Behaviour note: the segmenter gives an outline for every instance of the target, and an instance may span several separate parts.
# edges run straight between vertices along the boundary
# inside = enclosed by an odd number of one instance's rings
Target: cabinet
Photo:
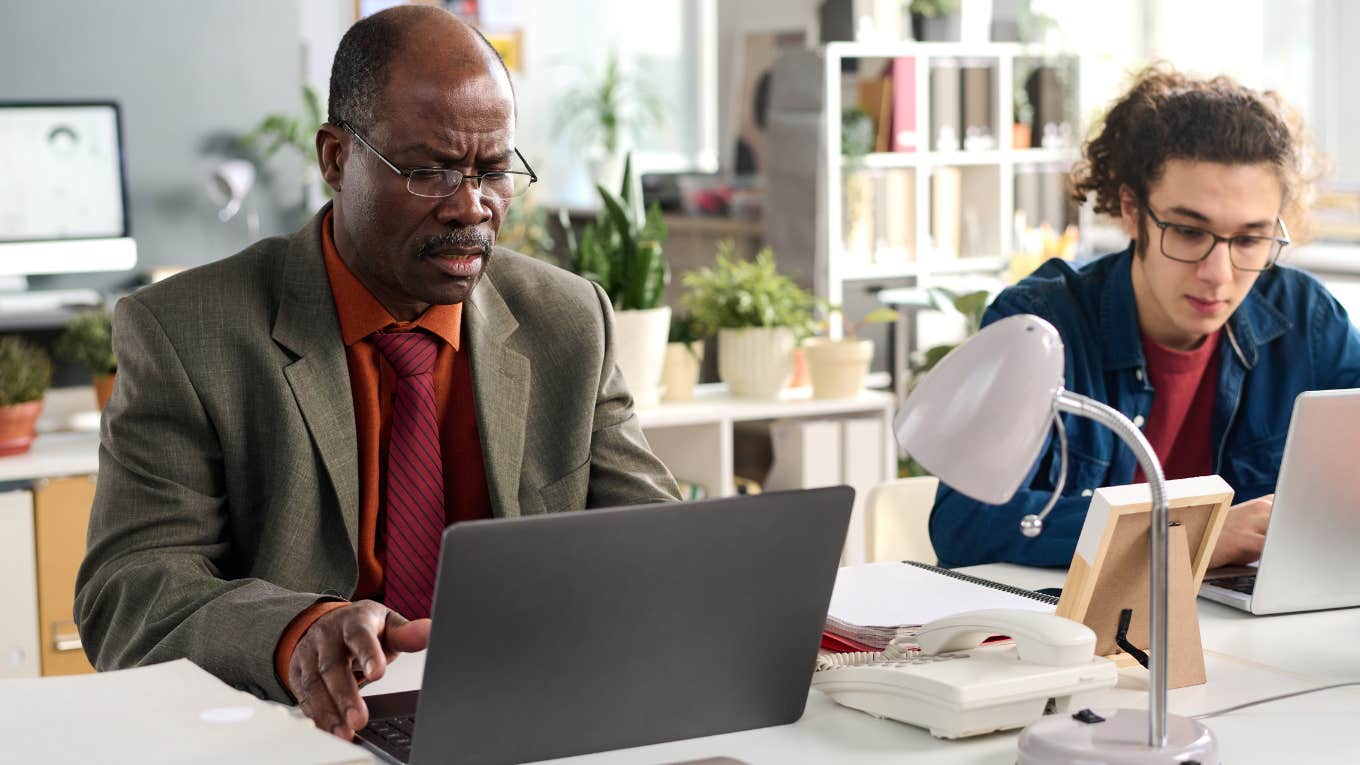
[[[836,42],[824,46],[821,160],[822,213],[814,275],[814,290],[834,304],[844,304],[847,282],[911,279],[915,286],[927,286],[951,275],[983,273],[994,277],[1006,268],[1019,238],[1017,220],[1032,226],[1044,219],[1058,230],[1076,218],[1067,201],[1063,177],[1079,155],[1076,104],[1078,59],[1071,54],[1015,43],[874,43]],[[889,71],[893,74],[879,113],[895,113],[899,120],[888,133],[900,151],[874,151],[854,158],[842,155],[843,110],[860,102],[855,80],[865,72]],[[1044,109],[1049,116],[1040,121],[1017,111],[1017,100],[1024,109]],[[1027,131],[1037,148],[1017,146]],[[861,74],[843,75],[848,68]]]
[[[896,447],[892,432],[892,419],[895,413],[895,395],[880,391],[863,391],[857,398],[836,400],[811,399],[809,388],[785,389],[779,399],[766,401],[731,397],[723,384],[698,385],[693,402],[664,403],[654,408],[636,410],[651,449],[678,479],[703,485],[711,498],[735,495],[736,431],[742,424],[781,420],[834,420],[842,423],[871,418],[879,423],[867,444],[852,426],[839,431],[848,434],[819,454],[840,463],[828,470],[841,478],[828,483],[847,483],[856,489],[855,507],[846,544],[845,563],[864,562],[868,543],[862,510],[869,488],[896,475]],[[846,457],[857,461],[853,466],[843,464]]]
[[[27,454],[0,459],[0,512],[0,572],[5,576],[0,586],[0,603],[8,619],[13,606],[16,621],[0,629],[0,678],[76,674],[94,671],[85,656],[73,620],[74,587],[78,567],[84,553],[88,521],[94,494],[99,434],[91,432],[43,432]],[[47,410],[65,411],[67,391],[49,392]],[[87,388],[75,392],[80,401],[94,402]]]

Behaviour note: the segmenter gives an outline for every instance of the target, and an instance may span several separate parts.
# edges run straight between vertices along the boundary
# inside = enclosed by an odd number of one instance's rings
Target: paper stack
[[[1057,598],[916,562],[887,562],[844,567],[839,570],[832,594],[823,641],[824,649],[845,651],[881,651],[894,637],[915,635],[915,628],[940,618],[978,609],[1007,608],[1053,613],[1056,607]]]

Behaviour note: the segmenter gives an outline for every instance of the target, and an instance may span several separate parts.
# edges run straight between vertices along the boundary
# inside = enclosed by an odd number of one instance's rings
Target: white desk
[[[1015,762],[1016,733],[1000,733],[957,741],[937,740],[920,728],[878,719],[837,705],[821,692],[811,692],[804,718],[791,725],[555,760],[560,765],[613,765],[674,762],[723,755],[737,758],[754,765],[782,763],[861,763],[875,765],[975,763],[1005,765]],[[1360,608],[1258,618],[1200,599],[1201,629],[1206,652],[1207,684],[1169,692],[1170,711],[1183,715],[1199,714],[1274,695],[1345,681],[1360,681],[1360,650],[1353,641],[1360,633]],[[1224,763],[1360,763],[1360,739],[1353,730],[1360,715],[1360,687],[1349,687],[1273,702],[1204,721],[1218,737]],[[1088,697],[1088,705],[1146,708],[1146,674],[1140,667],[1123,671],[1118,687]],[[1030,588],[1061,586],[1064,572],[1004,565],[968,568],[970,573]],[[416,654],[393,663],[389,677],[364,689],[366,694],[418,688],[424,655]]]

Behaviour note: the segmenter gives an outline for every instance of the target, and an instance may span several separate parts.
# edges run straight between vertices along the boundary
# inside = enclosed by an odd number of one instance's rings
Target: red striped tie
[[[386,550],[384,569],[385,605],[411,620],[430,616],[441,535],[445,527],[445,498],[440,445],[432,372],[440,339],[420,331],[375,334],[371,336],[376,346],[399,375],[392,405],[387,460],[385,523]]]

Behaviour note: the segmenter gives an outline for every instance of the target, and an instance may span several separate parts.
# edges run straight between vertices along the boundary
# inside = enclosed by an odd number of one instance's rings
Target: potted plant
[[[597,186],[603,206],[598,219],[587,225],[578,240],[563,212],[564,224],[572,271],[602,286],[615,310],[618,362],[638,406],[655,406],[661,397],[659,388],[672,310],[661,302],[670,275],[661,244],[668,233],[658,204],[654,204],[644,214],[640,196],[632,182],[630,156],[626,159],[621,191],[617,196],[603,186]]]
[[[614,186],[620,176],[620,165],[629,144],[644,130],[660,125],[663,105],[644,77],[627,72],[621,64],[617,51],[610,51],[602,76],[594,81],[587,77],[577,78],[558,104],[558,122],[583,150],[593,182],[597,185]]]
[[[0,337],[0,456],[9,456],[28,452],[36,435],[35,425],[43,407],[43,396],[51,381],[51,361],[43,350],[14,336]]]
[[[828,337],[810,338],[804,344],[811,381],[813,398],[848,398],[856,396],[862,391],[874,350],[873,340],[858,337],[859,331],[868,324],[893,322],[899,317],[895,310],[885,307],[875,309],[853,324],[846,318],[842,309],[836,306],[826,306],[827,316],[826,327],[837,318],[845,325],[843,338],[833,340]]]
[[[98,308],[75,315],[69,322],[53,348],[56,357],[64,362],[77,364],[89,370],[92,376],[98,407],[102,411],[112,393],[116,368],[116,360],[112,346],[112,316],[106,308]]]
[[[304,85],[302,91],[302,112],[298,115],[283,113],[271,113],[262,118],[256,127],[241,140],[246,147],[259,150],[267,160],[285,147],[298,154],[302,162],[304,205],[309,214],[320,209],[331,196],[331,188],[321,179],[316,151],[316,134],[324,119],[321,103],[315,90],[308,85]]]
[[[918,41],[944,42],[948,41],[957,42],[961,39],[961,19],[959,13],[960,0],[911,0],[909,7],[912,21],[913,37]]]
[[[692,315],[688,314],[672,318],[662,375],[662,399],[666,401],[692,401],[695,386],[699,379],[704,349],[703,337],[698,323]]]
[[[691,290],[682,298],[705,335],[718,332],[719,375],[735,397],[775,398],[789,377],[792,366],[792,355],[797,335],[812,325],[813,297],[790,277],[778,272],[773,252],[767,246],[751,262],[735,258],[733,242],[727,240],[720,243],[715,264],[685,274],[684,283]]]

